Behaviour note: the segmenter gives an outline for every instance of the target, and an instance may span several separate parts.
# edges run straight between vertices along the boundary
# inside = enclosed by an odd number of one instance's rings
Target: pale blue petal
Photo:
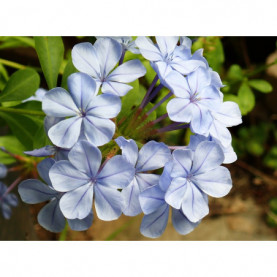
[[[171,78],[170,75],[173,70],[175,72],[172,68],[168,63],[163,61],[158,61],[160,62],[150,62],[151,65],[154,70],[156,71],[161,82],[164,86],[169,88],[170,89],[171,89],[167,83],[170,78]],[[178,72],[175,73],[179,74]]]
[[[155,141],[149,141],[141,148],[139,152],[138,159],[136,167],[136,172],[142,172],[146,171],[153,170],[163,167],[171,158],[171,153],[168,147],[163,143],[159,143]]]
[[[123,96],[125,96],[133,87],[129,85],[121,83],[109,81],[105,81],[102,86],[102,92],[108,94],[108,93],[111,94],[122,97]]]
[[[187,189],[187,179],[180,177],[173,179],[165,195],[165,201],[171,206],[176,209],[180,209],[186,193]]]
[[[154,212],[160,208],[161,206],[165,204],[165,200],[164,198],[165,194],[160,188],[158,185],[155,185],[147,189],[140,193],[139,200],[141,207],[141,208],[144,214],[150,214]]]
[[[83,73],[74,73],[69,76],[67,80],[68,86],[68,88],[73,100],[76,105],[81,111],[85,111],[86,110],[89,103],[94,97],[97,93],[96,87],[96,83],[94,79],[88,75]]]
[[[108,38],[100,38],[95,42],[94,46],[96,50],[101,72],[101,78],[105,78],[109,73],[115,66],[119,60],[121,56],[122,52],[122,46],[116,41],[112,39]]]
[[[86,116],[84,120],[84,130],[86,138],[93,144],[96,146],[100,146],[105,144],[109,142],[112,138],[114,134],[115,130],[115,125],[112,121],[108,119],[104,119],[90,116]]]
[[[56,147],[51,145],[49,145],[44,147],[43,147],[39,149],[35,149],[31,151],[25,151],[24,154],[36,157],[42,157],[51,156],[56,154]]]
[[[128,162],[126,161],[124,157],[123,157],[119,155],[112,157],[105,165],[97,177],[97,183],[98,183],[105,186],[119,189],[120,188],[124,188],[129,185],[133,178],[134,178],[135,170],[133,166]]]
[[[18,199],[16,195],[12,193],[8,193],[5,197],[4,200],[11,206],[16,207],[18,204]]]
[[[173,178],[180,177],[187,177],[189,174],[191,169],[193,156],[193,152],[189,149],[178,149],[173,152],[173,165],[171,173],[171,177]]]
[[[0,206],[2,211],[3,217],[6,219],[10,219],[12,211],[11,212],[11,207],[7,204],[2,201],[1,203],[0,201]]]
[[[235,162],[237,160],[237,156],[233,149],[232,145],[227,146],[229,147],[223,147],[222,149],[224,153],[224,159],[223,163],[225,164],[229,164]]]
[[[156,36],[156,40],[160,50],[163,55],[166,56],[167,54],[171,54],[174,50],[176,48],[179,37],[177,36]]]
[[[8,171],[6,166],[5,165],[0,163],[0,178],[5,178],[7,174],[7,170]]]
[[[18,189],[19,194],[23,202],[30,204],[35,204],[47,201],[58,196],[59,193],[50,187],[45,185],[45,184],[38,180],[33,179],[29,179],[20,183]]]
[[[79,187],[71,191],[64,194],[60,200],[60,207],[63,214],[66,218],[71,219],[83,219],[87,217],[91,211],[92,207],[93,195],[93,186],[91,182],[90,182],[85,185]]]
[[[213,111],[219,111],[221,105],[220,92],[218,89],[213,86],[207,86],[200,91],[197,96],[200,99],[197,103],[206,107],[210,110]]]
[[[131,139],[127,140],[123,137],[121,136],[115,139],[115,140],[118,145],[122,151],[122,156],[131,164],[135,167],[138,157],[138,147],[135,141]]]
[[[165,204],[158,209],[158,210],[151,214],[147,215],[144,216],[141,224],[140,229],[141,234],[147,237],[152,238],[156,238],[162,235],[167,225],[169,213],[169,205]]]
[[[192,43],[191,39],[185,36],[181,36],[180,39],[180,44],[186,47],[187,48],[191,48],[192,44]]]
[[[123,203],[122,201],[123,213],[127,216],[135,216],[141,213],[142,212],[139,201],[139,198],[140,190],[135,177],[128,186],[121,191],[122,199]]]
[[[92,178],[95,177],[99,169],[101,162],[102,158],[101,151],[96,147],[89,142],[84,140],[83,140],[76,143],[69,153],[68,157],[70,162],[74,166],[80,171],[84,173],[88,176]]]
[[[207,194],[213,197],[222,197],[228,194],[232,187],[232,182],[230,173],[228,169],[224,167],[220,166],[212,170],[195,176],[191,179],[193,183],[194,183],[203,191]]]
[[[51,141],[57,146],[63,148],[71,148],[78,140],[80,133],[82,121],[82,118],[78,116],[74,116],[76,117],[69,118],[62,121],[50,128],[48,135]]]
[[[90,102],[86,111],[86,115],[93,116],[106,119],[113,118],[117,116],[121,109],[121,101],[119,97],[111,94],[101,94],[101,95],[94,97],[92,101]]]
[[[221,165],[224,159],[224,155],[222,150],[220,146],[215,142],[208,141],[204,141],[199,144],[195,151],[194,155],[193,164],[191,172],[193,175],[197,175],[211,170],[214,169],[220,165]]]
[[[187,75],[193,72],[202,66],[206,65],[201,61],[195,60],[189,59],[191,60],[183,60],[182,58],[178,57],[176,58],[169,64],[173,67],[172,68],[184,75]]]
[[[200,67],[199,68],[187,76],[188,82],[192,92],[194,93],[198,93],[205,87],[211,84],[211,78],[209,72],[206,68]]]
[[[46,115],[54,117],[61,117],[74,116],[79,112],[78,108],[75,104],[71,96],[65,89],[58,87],[48,91],[43,99],[42,104],[42,108]]]
[[[165,76],[165,80],[168,88],[173,92],[176,97],[188,99],[191,97],[191,91],[190,89],[186,78],[176,71],[175,70],[171,70]]]
[[[135,60],[131,60],[126,62],[119,66],[108,76],[107,81],[112,81],[126,83],[132,82],[146,74],[146,70],[140,60],[136,59]]]
[[[160,51],[159,50],[153,43],[149,38],[140,36],[142,37],[138,37],[135,42],[139,49],[143,57],[151,61],[160,61],[162,60],[162,56]]]
[[[136,173],[136,179],[140,189],[140,191],[144,191],[146,189],[150,187],[158,184],[160,176],[155,174],[148,174],[140,173]]]
[[[199,143],[201,143],[201,142],[209,140],[207,137],[201,135],[195,134],[196,135],[191,135],[190,137],[190,141],[188,147],[190,149],[193,151],[195,151]]]
[[[76,169],[69,161],[59,161],[54,164],[50,170],[49,175],[53,186],[57,191],[66,192],[75,189],[88,183],[90,179],[90,177]]]
[[[92,224],[93,220],[93,215],[92,210],[87,217],[83,219],[68,219],[68,223],[71,229],[75,231],[84,231],[88,229],[89,229]]]
[[[55,163],[55,160],[50,158],[47,158],[38,163],[37,168],[38,172],[40,176],[48,185],[52,186],[51,181],[49,177],[49,172],[51,168]]]
[[[81,72],[87,73],[88,74],[94,77],[99,77],[100,69],[100,67],[97,55],[94,46],[90,43],[86,42],[84,43],[80,43],[74,46],[72,50],[72,61],[75,67]]]
[[[219,122],[223,124],[227,127],[230,127],[238,125],[242,123],[241,114],[238,104],[234,102],[228,101],[227,101],[223,103],[222,104],[219,111],[215,113],[213,113],[213,115]]]
[[[60,232],[64,229],[66,221],[60,209],[59,204],[59,202],[56,198],[49,203],[43,207],[40,211],[38,215],[38,220],[39,224],[47,230],[53,232]]]
[[[168,115],[171,120],[177,122],[185,123],[189,123],[191,120],[193,116],[193,104],[191,104],[190,99],[176,98],[174,98],[168,102],[166,109],[167,109]]]
[[[101,185],[95,185],[95,207],[98,218],[105,221],[110,221],[119,218],[122,212],[122,197],[121,193],[117,190],[113,188],[106,187]]]
[[[196,222],[197,223],[190,222],[187,218],[182,212],[181,210],[172,209],[172,223],[177,232],[181,234],[182,235],[186,235],[193,231],[198,225],[199,225],[200,221]]]
[[[201,105],[198,105],[198,102],[194,103],[196,104],[191,104],[191,110],[192,116],[190,125],[191,129],[194,133],[204,135],[208,135],[209,130],[213,120],[213,118],[211,115],[209,110],[205,107]]]
[[[165,166],[162,174],[159,179],[159,185],[161,189],[165,192],[166,192],[172,180],[171,176],[170,175],[172,170],[173,164],[173,162],[172,161],[168,161]]]
[[[57,147],[56,155],[55,156],[55,160],[58,161],[64,160],[68,160],[68,156],[70,149],[60,148]]]
[[[192,222],[196,223],[204,217],[209,213],[209,209],[207,195],[206,195],[198,189],[195,185],[188,181],[187,185],[187,189],[183,199],[182,206],[182,211],[187,218]]]
[[[230,132],[226,126],[219,121],[215,119],[214,119],[210,127],[209,132],[210,135],[221,143],[223,147],[227,147],[231,145],[232,137]]]

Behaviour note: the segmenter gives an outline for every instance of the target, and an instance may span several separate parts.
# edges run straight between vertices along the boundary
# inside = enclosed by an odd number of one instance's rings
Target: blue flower
[[[38,220],[39,224],[49,231],[54,232],[60,232],[64,229],[66,221],[64,216],[61,211],[59,203],[61,198],[63,194],[55,190],[52,186],[51,181],[49,178],[49,170],[55,163],[54,159],[47,158],[38,164],[37,168],[40,176],[47,185],[39,180],[35,179],[29,179],[24,181],[19,184],[18,190],[22,200],[26,203],[35,204],[44,202],[49,201],[40,211],[38,215]],[[68,224],[72,230],[81,231],[88,229],[92,225],[93,215],[91,210],[87,217],[81,220],[77,219],[72,220],[68,219]]]
[[[174,71],[172,71],[168,74],[167,83],[168,86],[172,91],[176,97],[167,103],[167,110],[169,118],[173,121],[190,123],[190,126],[193,132],[202,135],[207,135],[211,124],[213,120],[213,118],[210,111],[218,111],[222,102],[219,90],[211,84],[211,78],[209,72],[200,66],[197,70],[185,77]]]
[[[171,183],[172,179],[170,175],[172,169],[173,163],[169,161],[165,166],[162,174],[160,178],[159,183],[145,190],[140,194],[139,198],[142,209],[145,215],[143,218],[140,229],[141,232],[144,236],[152,238],[156,238],[162,235],[167,225],[169,214],[169,210],[170,206],[166,203],[165,199],[165,195],[168,188]],[[180,208],[179,210],[172,208],[172,222],[174,227],[179,234],[185,235],[191,232],[201,221],[194,223],[189,221]]]
[[[189,45],[183,45],[177,46],[178,41],[179,37],[176,36],[172,37],[166,37],[156,36],[157,46],[149,38],[145,37],[138,37],[136,40],[136,44],[144,58],[150,61],[151,65],[158,75],[162,83],[166,82],[166,76],[169,72],[173,70],[185,75],[189,74],[195,70],[200,66],[205,66],[204,62],[199,60],[194,60],[192,56],[190,47],[186,47]]]
[[[200,142],[195,151],[189,149],[183,150],[175,150],[173,153],[173,167],[170,176],[172,177],[172,181],[166,193],[165,198],[167,203],[176,209],[181,209],[184,215],[192,222],[197,222],[207,215],[209,211],[207,194],[213,197],[223,197],[230,191],[232,184],[230,173],[228,169],[219,165],[224,161],[224,155],[222,149],[216,142],[208,141]]]
[[[7,173],[7,171],[8,171],[6,166],[5,165],[0,163],[0,177],[1,179],[6,177]]]
[[[96,212],[99,218],[107,221],[116,219],[121,215],[122,211],[121,204],[122,200],[122,196],[118,189],[122,189],[128,185],[134,176],[134,168],[121,156],[114,156],[100,167],[102,156],[100,150],[96,147],[87,141],[80,141],[74,145],[68,156],[69,161],[60,161],[54,164],[50,171],[50,178],[55,189],[61,192],[65,192],[60,201],[60,208],[65,217],[71,219],[82,219],[86,217],[91,210],[93,199],[95,199],[95,204]]]
[[[11,206],[14,207],[18,205],[18,200],[16,195],[12,193],[8,193],[7,191],[7,187],[4,183],[0,182],[0,209],[2,210],[2,214],[5,219],[10,219],[11,215]]]
[[[33,101],[37,101],[42,102],[42,100],[45,95],[47,91],[48,90],[42,89],[44,88],[39,88],[35,93],[35,95],[28,98],[22,101],[24,104],[24,102]]]
[[[98,147],[110,141],[114,134],[115,130],[115,124],[109,119],[116,117],[121,108],[121,101],[119,97],[114,95],[108,94],[97,95],[97,90],[95,81],[89,76],[83,73],[76,73],[68,76],[68,84],[70,95],[64,88],[55,88],[46,93],[42,103],[43,111],[49,116],[65,118],[61,121],[50,128],[48,132],[48,136],[55,145],[62,148],[70,148],[80,139],[80,135],[84,137]]]
[[[120,59],[122,52],[122,46],[116,40],[108,38],[99,38],[93,46],[91,43],[81,43],[74,46],[72,52],[72,60],[74,65],[80,72],[84,72],[93,77],[99,87],[102,85],[101,92],[112,94],[119,96],[125,96],[132,88],[131,86],[126,84],[131,82],[145,75],[146,70],[139,60],[132,60],[122,64],[115,69],[114,68]]]
[[[199,143],[203,141],[213,141],[219,144],[224,154],[224,159],[223,163],[226,164],[232,163],[236,161],[237,160],[237,156],[233,149],[232,145],[230,144],[229,146],[225,147],[216,139],[209,135],[210,136],[206,137],[201,135],[196,134],[191,136],[190,137],[190,141],[188,146],[186,147],[194,151],[195,151]]]
[[[119,137],[115,140],[121,149],[123,157],[135,168],[135,175],[127,187],[122,190],[123,202],[123,214],[130,216],[134,216],[142,212],[139,201],[139,194],[145,189],[157,184],[159,181],[159,175],[146,173],[146,172],[161,168],[171,159],[171,154],[169,149],[164,143],[160,143],[153,141],[146,143],[138,152],[138,146],[133,139],[127,140],[123,137]]]
[[[209,128],[209,134],[216,140],[220,143],[221,143],[223,147],[229,147],[231,144],[232,137],[227,127],[230,127],[238,125],[242,123],[242,119],[241,114],[239,107],[236,103],[230,101],[226,101],[221,104],[219,110],[217,111],[212,111],[211,114],[213,118],[213,120]]]

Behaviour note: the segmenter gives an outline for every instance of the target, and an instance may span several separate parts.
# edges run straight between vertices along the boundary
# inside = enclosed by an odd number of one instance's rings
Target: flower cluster
[[[185,37],[156,37],[156,44],[148,37],[139,37],[134,41],[129,37],[98,37],[95,43],[81,43],[74,46],[72,52],[72,61],[78,71],[67,78],[68,91],[60,87],[52,89],[46,93],[42,100],[42,108],[46,115],[44,123],[46,133],[53,144],[24,153],[40,157],[47,157],[38,164],[38,171],[42,180],[30,179],[23,181],[19,186],[19,194],[24,202],[32,204],[48,202],[38,214],[38,221],[44,228],[53,232],[61,232],[67,220],[71,229],[79,231],[89,229],[93,220],[93,203],[98,218],[105,221],[118,219],[122,213],[128,216],[135,216],[143,212],[144,216],[141,225],[141,233],[145,236],[153,238],[159,237],[164,231],[167,225],[170,206],[172,210],[172,223],[177,232],[184,235],[192,231],[209,212],[208,196],[223,197],[229,192],[232,186],[231,176],[227,168],[221,166],[222,163],[230,163],[236,161],[236,155],[231,145],[231,134],[227,128],[241,123],[241,113],[236,103],[223,101],[223,96],[220,90],[222,84],[219,75],[210,68],[201,49],[191,54],[191,40]],[[130,83],[145,75],[147,71],[139,59],[130,59],[124,63],[125,54],[131,50],[133,56],[141,54],[140,59],[147,59],[157,74],[139,105],[132,107],[117,119],[123,108],[122,97],[133,92]],[[162,133],[189,127],[193,133],[188,146],[170,146],[158,141]],[[150,117],[156,109],[169,99],[165,113],[158,118]],[[169,89],[168,94],[156,104],[155,100],[162,88]],[[156,127],[166,121],[173,121],[168,126]]]

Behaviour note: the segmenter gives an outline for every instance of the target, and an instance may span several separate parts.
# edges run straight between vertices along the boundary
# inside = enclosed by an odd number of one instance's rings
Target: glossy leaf
[[[254,108],[255,104],[255,97],[253,92],[249,86],[246,82],[243,82],[239,89],[238,94],[239,101],[239,105],[242,115],[246,115],[248,113]]]
[[[68,90],[67,84],[67,80],[68,76],[76,72],[78,72],[74,66],[72,62],[71,58],[70,58],[65,67],[62,79],[62,83],[61,86],[67,90]]]
[[[64,47],[63,42],[61,37],[35,37],[35,47],[45,78],[49,89],[54,88],[57,84],[57,80],[60,68],[63,60],[64,52]]]
[[[268,93],[272,92],[273,89],[270,83],[264,80],[258,79],[254,79],[256,80],[250,80],[248,83],[251,87],[263,93]]]
[[[34,94],[39,87],[40,79],[39,75],[38,74],[35,70],[31,69],[22,69],[24,70],[19,70],[14,73],[10,78],[5,87],[0,95],[0,102],[17,101],[26,99]]]

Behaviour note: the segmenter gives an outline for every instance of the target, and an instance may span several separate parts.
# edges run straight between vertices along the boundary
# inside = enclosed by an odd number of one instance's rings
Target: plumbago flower
[[[119,96],[125,96],[132,88],[132,86],[125,84],[131,82],[145,75],[146,70],[139,60],[132,60],[120,65],[115,69],[114,68],[119,61],[122,55],[122,46],[116,40],[108,38],[99,38],[93,45],[89,43],[81,43],[74,46],[72,52],[72,60],[75,67],[81,72],[91,75],[96,82],[98,87],[100,86],[103,93],[113,94]]]
[[[99,218],[107,221],[116,219],[122,214],[122,196],[118,189],[122,189],[128,185],[134,176],[134,169],[131,164],[126,161],[123,157],[118,155],[113,157],[101,166],[102,155],[99,149],[87,141],[79,141],[70,151],[68,157],[69,161],[60,161],[54,164],[50,170],[50,178],[54,189],[60,192],[65,192],[61,198],[60,203],[61,210],[65,217],[69,219],[84,219],[91,212],[93,197],[95,201],[96,212]]]
[[[56,191],[53,187],[51,181],[49,177],[49,171],[51,167],[55,164],[55,160],[48,158],[38,164],[37,168],[40,176],[46,184],[39,180],[35,179],[29,179],[24,181],[20,183],[18,190],[21,198],[23,202],[30,204],[34,204],[41,203],[49,201],[40,211],[38,215],[38,220],[39,224],[49,231],[54,232],[61,232],[64,228],[66,223],[66,219],[62,213],[59,204],[60,200],[63,195],[63,193]],[[78,231],[82,231],[87,229],[91,226],[93,218],[92,210],[85,219],[80,220],[78,219],[67,219],[69,225],[72,230]]]
[[[136,40],[136,44],[144,58],[150,61],[153,68],[157,73],[162,81],[165,79],[165,73],[173,70],[185,75],[190,73],[197,69],[200,66],[205,66],[204,61],[193,59],[189,45],[177,45],[179,38],[178,36],[170,37],[165,37],[157,36],[156,38],[157,44],[155,45],[149,38],[145,37],[138,37]]]
[[[0,163],[0,177],[1,179],[6,177],[7,173],[7,171],[8,171],[6,166],[5,165]]]
[[[208,71],[201,67],[185,77],[176,72],[172,71],[167,75],[167,84],[172,90],[172,91],[177,98],[171,99],[167,105],[167,110],[169,118],[173,121],[190,123],[190,126],[193,132],[202,135],[207,135],[211,124],[212,124],[213,118],[210,111],[218,112],[219,110],[221,102],[220,92],[215,86],[211,85],[211,77]]]
[[[156,37],[156,44],[146,37],[138,37],[134,43],[130,37],[119,37],[105,38],[101,37],[94,44],[86,43],[77,44],[72,51],[73,64],[80,72],[68,76],[68,91],[58,87],[47,92],[42,101],[42,108],[46,115],[44,123],[45,131],[53,144],[24,153],[39,157],[53,157],[54,159],[47,158],[38,165],[38,172],[44,182],[30,178],[19,185],[19,192],[23,201],[31,204],[48,202],[39,213],[38,221],[45,229],[59,233],[64,227],[67,220],[72,230],[86,230],[91,226],[93,218],[92,209],[94,203],[98,219],[108,221],[118,219],[122,213],[128,216],[134,216],[144,212],[140,230],[145,237],[158,238],[165,230],[171,208],[173,227],[181,234],[185,235],[192,231],[209,212],[208,196],[217,197],[225,196],[232,187],[230,172],[220,164],[234,162],[237,158],[231,144],[231,134],[227,128],[241,123],[241,114],[237,105],[232,102],[223,102],[223,95],[220,91],[222,83],[218,74],[211,69],[201,49],[191,54],[192,41],[186,37]],[[121,102],[120,97],[125,95],[132,87],[126,84],[144,76],[146,71],[139,60],[134,60],[123,63],[125,51],[137,51],[137,46],[142,56],[149,60],[157,74],[144,96],[132,95],[134,103],[126,103],[125,99]],[[152,139],[162,138],[165,132],[189,128],[193,133],[188,146],[168,146]],[[163,114],[156,118],[153,112],[158,108],[169,99]],[[163,86],[170,90],[167,95],[155,103]],[[142,93],[145,89],[141,83],[138,88],[129,93]],[[164,120],[174,121],[168,125],[156,126]],[[0,164],[0,177],[5,171]],[[137,103],[136,98],[143,98],[141,103]],[[145,110],[150,102],[151,109]],[[119,119],[116,118],[122,108]],[[160,85],[156,84],[160,78]]]
[[[156,238],[162,235],[167,225],[169,214],[170,205],[165,201],[165,195],[168,188],[172,181],[170,174],[172,170],[173,162],[168,162],[165,166],[162,174],[159,180],[159,183],[145,190],[140,194],[139,199],[143,212],[145,215],[143,218],[140,229],[141,232],[144,236],[152,238]],[[200,221],[195,223],[191,222],[187,218],[183,213],[181,209],[177,210],[177,209],[172,208],[172,223],[177,232],[183,235],[190,233],[195,227],[197,227]]]
[[[49,116],[67,118],[61,121],[50,128],[47,135],[56,146],[64,148],[71,148],[78,140],[82,131],[85,137],[95,145],[97,146],[102,145],[110,141],[114,134],[115,130],[115,124],[109,119],[117,116],[121,108],[121,102],[120,98],[114,95],[108,94],[97,95],[97,89],[95,81],[89,76],[83,73],[76,73],[68,76],[68,84],[70,95],[64,88],[55,88],[46,93],[42,103],[43,111]]]
[[[135,168],[135,175],[127,187],[123,189],[121,193],[123,198],[123,212],[125,215],[132,216],[138,215],[142,211],[139,202],[139,196],[141,192],[147,188],[157,184],[159,181],[159,175],[146,173],[146,172],[158,169],[163,167],[171,158],[171,154],[169,148],[163,143],[159,143],[155,141],[151,141],[147,143],[138,151],[138,146],[133,139],[127,140],[123,137],[119,137],[115,140],[121,149],[123,157]]]

